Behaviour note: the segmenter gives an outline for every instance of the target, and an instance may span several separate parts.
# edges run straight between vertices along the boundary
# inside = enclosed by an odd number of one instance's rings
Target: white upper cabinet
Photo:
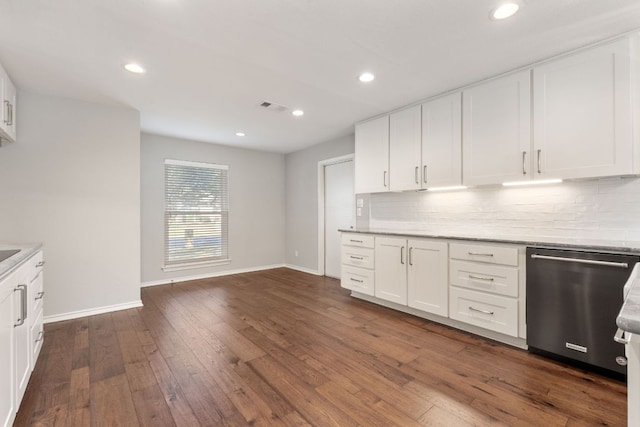
[[[499,184],[508,181],[530,180],[531,116],[530,71],[528,70],[498,78],[463,91],[463,180],[465,185]]]
[[[0,138],[9,140],[13,142],[16,140],[16,89],[9,77],[2,67],[0,65],[0,99],[1,103],[0,108]]]
[[[462,121],[461,92],[453,94],[422,104],[422,188],[462,185]]]
[[[356,193],[372,193],[389,191],[389,116],[385,116],[356,125],[355,130],[355,164],[354,189]]]
[[[630,174],[634,172],[633,151],[632,66],[631,59],[633,39],[626,38],[535,67],[533,72],[534,176],[542,178],[583,178]]]
[[[414,190],[421,188],[421,106],[419,105],[390,115],[389,159],[390,167],[390,191]]]

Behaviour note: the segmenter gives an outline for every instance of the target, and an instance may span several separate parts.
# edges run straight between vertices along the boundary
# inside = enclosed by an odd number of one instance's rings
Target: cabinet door
[[[30,320],[28,306],[28,274],[22,274],[14,293],[14,307],[16,307],[16,318],[18,321],[15,328],[15,343],[14,354],[16,378],[16,401],[20,402],[26,389],[31,372],[31,363]],[[22,271],[29,272],[28,266],[23,266]]]
[[[407,305],[407,240],[399,238],[376,237],[375,242],[375,296],[382,299],[404,305]]]
[[[12,141],[16,141],[16,88],[8,77],[6,75],[4,81],[5,82],[4,97],[4,101],[5,109],[7,109],[5,119],[3,120],[8,138]]]
[[[15,382],[14,359],[14,324],[15,320],[13,307],[14,295],[14,287],[5,280],[0,286],[0,427],[8,427],[12,425],[16,410],[15,401]]]
[[[355,167],[354,185],[355,193],[371,193],[389,191],[389,116],[385,116],[380,118],[356,125],[355,134]]]
[[[422,104],[422,188],[445,186],[454,186],[462,184],[462,119],[461,92],[454,94]]]
[[[421,106],[416,106],[411,108],[395,113],[390,116],[390,140],[389,144],[390,148],[389,160],[390,164],[390,191],[397,191],[421,189],[421,173]]]
[[[509,181],[529,180],[531,173],[530,144],[531,140],[530,133],[531,122],[530,105],[530,71],[527,70],[500,78],[463,91],[463,180],[465,185],[498,184]]]
[[[422,240],[408,240],[409,251],[408,260],[408,305],[413,308],[446,317],[448,313],[448,246],[446,242],[438,242]]]
[[[632,126],[632,87],[631,82],[630,39],[624,39],[545,64],[534,69],[534,175],[541,178],[573,178],[594,177],[629,174],[633,172]]]

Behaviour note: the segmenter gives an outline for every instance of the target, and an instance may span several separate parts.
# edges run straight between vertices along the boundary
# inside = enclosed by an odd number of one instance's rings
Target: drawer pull
[[[467,276],[471,279],[484,281],[493,282],[494,280],[494,278],[482,277],[470,274]]]
[[[44,337],[44,331],[40,331],[38,335],[38,337],[35,341],[35,342],[39,342],[43,341]]]
[[[495,255],[492,253],[482,253],[468,252],[468,255],[473,256],[479,256],[492,257]]]
[[[467,307],[472,311],[481,313],[489,315],[494,315],[494,312],[485,310],[477,309],[471,306]]]
[[[33,299],[35,300],[39,300],[42,299],[45,293],[44,291],[40,291],[42,292],[38,292],[37,296]]]
[[[363,241],[361,240],[350,239],[350,242],[357,243],[361,243],[362,245]]]
[[[351,259],[360,260],[364,260],[364,258],[362,257],[354,256],[350,256]]]
[[[36,267],[43,267],[45,265],[45,261],[41,261],[37,263]]]
[[[359,283],[364,283],[363,280],[359,280],[354,278],[350,278],[351,281]]]

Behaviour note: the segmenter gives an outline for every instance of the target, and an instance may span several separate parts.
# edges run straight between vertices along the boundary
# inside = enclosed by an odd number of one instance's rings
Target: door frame
[[[318,162],[318,266],[317,271],[319,275],[324,276],[325,274],[325,167],[331,165],[347,162],[349,161],[354,162],[354,153],[324,160]]]

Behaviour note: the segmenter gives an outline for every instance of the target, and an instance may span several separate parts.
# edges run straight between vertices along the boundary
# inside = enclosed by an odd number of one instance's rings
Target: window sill
[[[231,259],[225,259],[223,260],[209,261],[197,262],[193,262],[178,264],[166,265],[161,267],[162,270],[166,272],[185,270],[203,268],[214,266],[229,264],[231,261]]]

